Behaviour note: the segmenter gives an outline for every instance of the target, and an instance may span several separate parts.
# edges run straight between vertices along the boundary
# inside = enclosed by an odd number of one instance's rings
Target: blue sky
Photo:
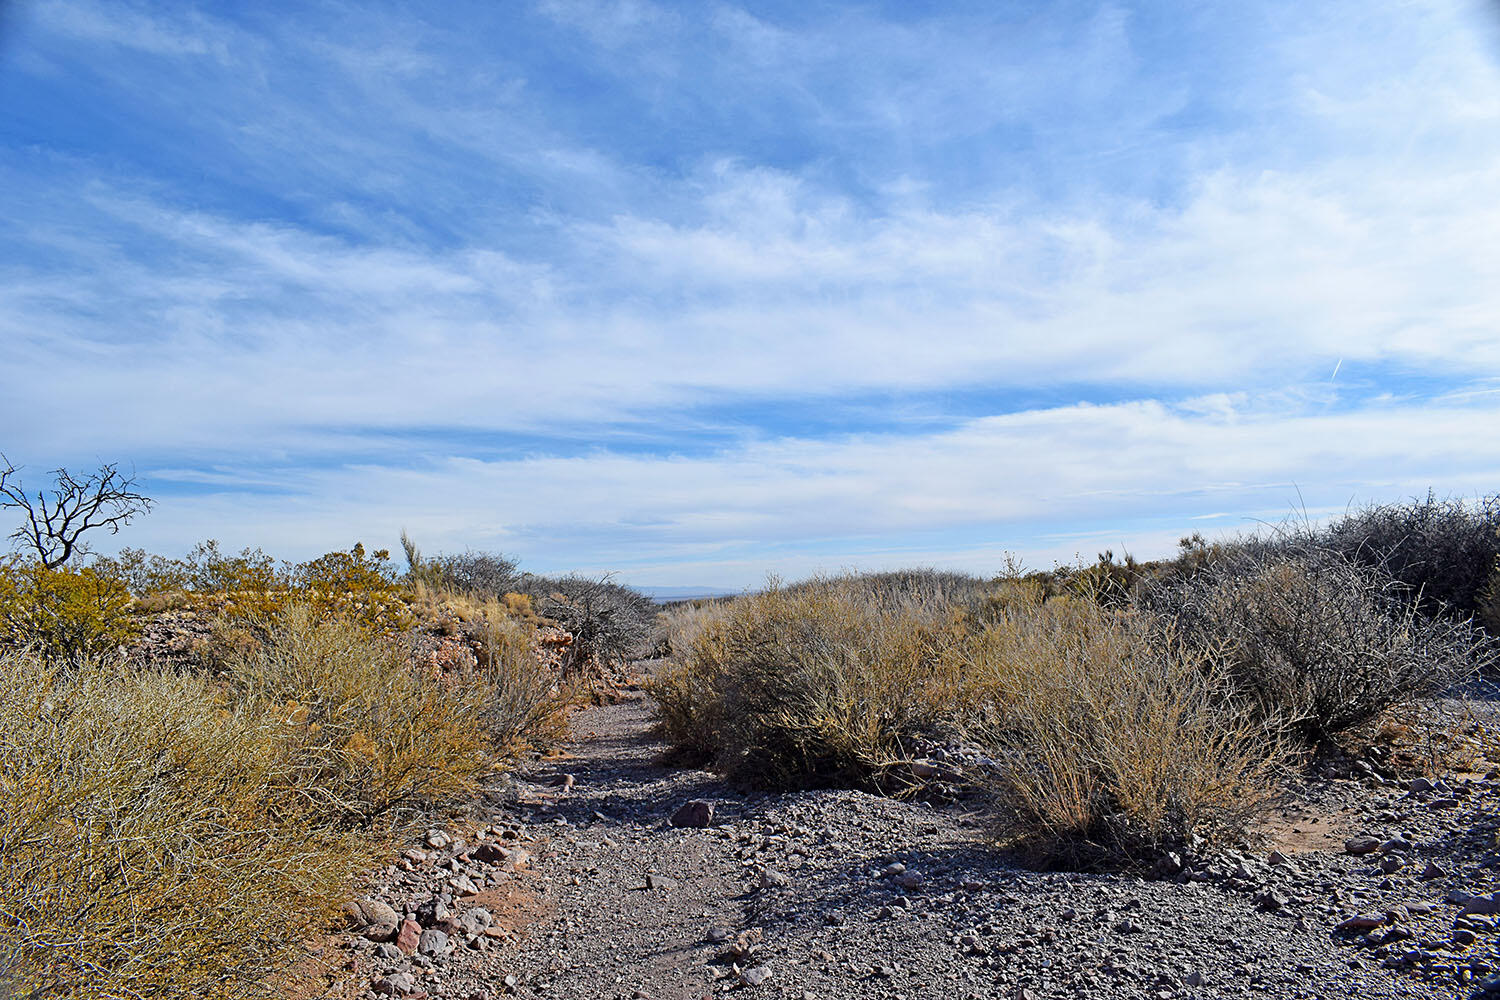
[[[990,572],[1011,552],[1041,567],[1110,548],[1157,556],[1186,531],[1237,531],[1305,509],[1312,516],[1427,491],[1472,495],[1500,490],[1500,20],[1491,3],[671,3],[629,0],[251,5],[20,0],[0,13],[0,445],[34,477],[57,464],[132,463],[160,507],[112,541],[175,554],[208,536],[297,558],[362,541],[391,546],[403,526],[428,550],[501,549],[539,571],[614,571],[640,585],[749,586],[767,575],[921,563]]]

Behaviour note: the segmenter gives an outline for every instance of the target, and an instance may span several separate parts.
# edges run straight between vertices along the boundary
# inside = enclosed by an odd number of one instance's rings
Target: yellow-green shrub
[[[222,679],[124,664],[49,664],[32,651],[0,651],[0,779],[0,987],[17,997],[236,997],[252,991],[279,959],[352,889],[352,881],[428,803],[468,790],[518,744],[547,739],[558,731],[551,678],[518,635],[497,635],[481,667],[458,674],[411,667],[400,645],[349,622],[319,617],[303,604],[261,630],[262,641],[242,646]]]
[[[397,582],[388,551],[382,549],[368,555],[362,543],[357,543],[349,552],[334,551],[295,567],[290,574],[290,582],[299,592],[297,599],[308,603],[320,614],[335,614],[353,618],[369,626],[387,629],[402,629],[411,624],[407,593]]]
[[[237,996],[262,973],[338,899],[351,877],[371,860],[372,841],[339,833],[295,807],[296,761],[287,751],[291,727],[259,704],[233,705],[202,677],[128,669],[49,667],[31,653],[0,653],[0,681],[11,694],[0,703],[0,948],[9,951],[8,995],[19,997],[124,997]]]
[[[128,614],[131,597],[121,581],[93,569],[47,568],[38,563],[15,561],[0,566],[0,645],[33,647],[43,658],[55,661],[109,656],[134,637],[138,628]]]

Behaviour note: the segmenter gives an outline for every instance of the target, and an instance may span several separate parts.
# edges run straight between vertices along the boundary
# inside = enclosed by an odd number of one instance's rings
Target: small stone
[[[885,867],[880,873],[880,877],[889,879],[900,875],[906,872],[906,867],[903,863],[897,862],[893,862]]]
[[[922,886],[922,878],[918,873],[912,872],[907,872],[898,876],[893,880],[896,885],[904,889],[911,891],[919,890]]]
[[[1435,799],[1428,803],[1428,808],[1432,810],[1442,810],[1456,807],[1460,804],[1458,799],[1454,797],[1444,797]]]
[[[1199,971],[1195,970],[1184,977],[1183,981],[1186,986],[1195,988],[1203,986],[1206,981],[1204,975]]]
[[[720,944],[729,940],[732,936],[732,932],[727,928],[717,926],[709,928],[704,939],[709,943],[714,944]]]
[[[741,980],[747,985],[753,987],[762,985],[772,978],[772,969],[768,966],[763,965],[741,970],[740,975]]]
[[[385,977],[377,981],[374,985],[374,991],[379,994],[389,996],[400,996],[409,994],[416,991],[415,977],[409,972],[400,972]]]
[[[1431,880],[1446,877],[1447,873],[1436,861],[1429,861],[1423,870],[1419,877],[1424,880]]]
[[[1465,947],[1473,944],[1477,940],[1477,936],[1474,931],[1466,929],[1457,929],[1451,935],[1452,941],[1457,945]]]
[[[440,850],[447,847],[452,843],[452,839],[443,831],[439,829],[433,829],[427,831],[425,843],[431,848],[436,850]]]
[[[671,890],[679,887],[679,882],[672,878],[665,876],[654,874],[648,874],[646,877],[646,889]]]
[[[476,936],[480,934],[493,923],[493,918],[490,912],[484,907],[474,907],[464,912],[457,921],[457,927],[469,936]]]
[[[390,905],[379,900],[369,899],[361,899],[356,905],[362,916],[366,925],[362,933],[368,939],[374,941],[387,941],[394,937],[400,922],[400,917]]]
[[[423,927],[431,927],[446,919],[450,915],[451,911],[446,902],[440,896],[431,896],[417,906],[415,915],[418,923]]]
[[[762,889],[784,887],[790,884],[789,877],[773,868],[767,868],[760,871],[759,884]]]
[[[379,943],[375,949],[375,955],[383,959],[392,960],[400,959],[403,955],[402,951],[395,945],[391,943]]]
[[[1272,850],[1267,858],[1267,862],[1274,866],[1281,866],[1289,864],[1289,858],[1279,851]]]
[[[485,843],[478,846],[471,855],[475,860],[492,865],[500,864],[510,859],[512,852],[507,849],[491,843]]]
[[[1349,917],[1334,926],[1335,931],[1370,930],[1384,925],[1388,918],[1382,914],[1361,914]]]
[[[1382,872],[1386,874],[1393,874],[1405,867],[1405,863],[1403,859],[1394,855],[1388,855],[1381,860],[1379,867]]]
[[[1357,837],[1346,840],[1345,845],[1346,853],[1353,855],[1363,855],[1376,852],[1381,847],[1381,841],[1373,837]]]
[[[430,928],[421,932],[418,944],[418,953],[430,957],[441,955],[446,951],[449,945],[449,936],[443,931],[434,928]]]
[[[1459,916],[1467,916],[1472,914],[1491,915],[1500,914],[1500,892],[1492,893],[1489,897],[1479,896],[1467,897],[1463,903]]]
[[[395,940],[395,945],[400,952],[407,955],[415,953],[419,943],[422,929],[419,923],[410,919],[402,920],[401,925]]]
[[[698,828],[706,828],[712,824],[715,808],[711,801],[698,799],[689,801],[678,808],[673,814],[670,820],[670,824],[675,827]]]

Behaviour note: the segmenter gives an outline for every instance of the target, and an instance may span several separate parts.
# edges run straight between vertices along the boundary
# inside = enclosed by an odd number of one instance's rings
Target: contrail
[[[1337,363],[1330,378],[1330,383],[1332,383],[1336,377],[1340,369],[1342,362],[1342,358],[1340,358]]]

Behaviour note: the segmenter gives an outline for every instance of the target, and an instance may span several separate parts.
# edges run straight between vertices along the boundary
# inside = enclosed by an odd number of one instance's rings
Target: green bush
[[[49,569],[37,563],[14,560],[0,567],[0,646],[29,647],[48,661],[68,661],[82,658],[95,659],[111,656],[135,637],[138,628],[129,614],[130,594],[122,582],[93,568],[74,570],[66,568]]]

